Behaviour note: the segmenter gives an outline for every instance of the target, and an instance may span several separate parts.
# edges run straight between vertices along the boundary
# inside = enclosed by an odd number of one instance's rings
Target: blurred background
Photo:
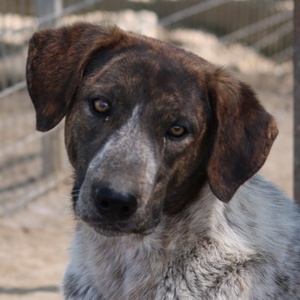
[[[80,20],[98,23],[115,23],[123,28],[168,41],[192,51],[212,62],[225,67],[233,72],[236,76],[252,85],[262,102],[277,120],[280,132],[269,157],[261,172],[264,176],[273,181],[290,196],[292,196],[293,172],[293,67],[292,63],[293,47],[293,1],[287,0],[143,0],[81,0],[0,0],[0,299],[60,299],[59,287],[68,258],[68,250],[73,224],[69,196],[72,179],[72,173],[67,161],[63,140],[63,124],[44,134],[35,131],[35,114],[26,89],[25,69],[28,41],[35,30],[47,27],[55,27]]]

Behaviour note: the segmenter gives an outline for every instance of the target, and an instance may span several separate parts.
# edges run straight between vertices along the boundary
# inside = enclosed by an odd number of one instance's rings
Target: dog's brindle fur
[[[226,72],[193,54],[166,43],[125,31],[113,26],[101,26],[79,23],[72,26],[37,32],[30,41],[27,68],[28,89],[37,113],[37,128],[42,131],[50,130],[66,115],[65,140],[69,158],[75,173],[73,203],[77,226],[72,247],[72,258],[65,275],[63,288],[65,299],[79,300],[146,299],[210,299],[214,300],[271,299],[300,299],[300,215],[297,207],[270,183],[255,174],[264,163],[277,132],[275,121],[261,106],[250,88]],[[134,195],[137,200],[136,211],[128,218],[109,218],[98,211],[95,189],[105,186],[119,195]],[[179,138],[170,133],[170,128],[177,125],[186,130]],[[104,112],[95,111],[94,104],[99,99],[110,109]]]

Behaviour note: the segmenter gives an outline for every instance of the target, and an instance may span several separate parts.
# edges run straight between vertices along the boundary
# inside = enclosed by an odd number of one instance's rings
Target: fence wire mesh
[[[70,14],[79,13],[83,10],[92,8],[97,1],[65,1],[55,0],[45,1],[37,0],[33,1],[1,0],[0,29],[1,44],[0,49],[0,157],[0,216],[7,215],[21,208],[27,203],[59,184],[66,176],[65,169],[67,168],[63,143],[62,124],[47,134],[41,134],[35,131],[35,115],[26,88],[25,69],[28,41],[35,30],[44,27],[53,27],[60,23],[63,24],[63,18]]]
[[[54,187],[68,175],[62,134],[63,124],[45,135],[35,131],[35,115],[26,89],[25,74],[25,67],[28,41],[33,32],[42,27],[52,27],[80,20],[96,22],[109,22],[116,23],[122,27],[155,37],[162,38],[183,46],[218,64],[228,66],[234,71],[255,76],[272,73],[287,81],[285,88],[291,93],[291,67],[293,22],[293,1],[272,1],[248,0],[243,1],[223,0],[181,0],[173,1],[167,0],[155,1],[87,0],[83,1],[67,0],[0,0],[0,178],[0,216],[6,215],[18,209],[48,190]],[[215,57],[211,57],[213,51]]]

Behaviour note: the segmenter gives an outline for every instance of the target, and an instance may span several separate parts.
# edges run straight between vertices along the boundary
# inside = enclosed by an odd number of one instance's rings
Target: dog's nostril
[[[137,200],[135,196],[131,194],[125,194],[119,193],[109,188],[103,187],[96,187],[95,190],[94,199],[96,208],[101,215],[107,218],[116,220],[121,219],[126,219],[130,217],[130,216],[134,214],[137,208]]]
[[[100,200],[98,204],[101,209],[106,210],[108,210],[110,206],[108,201],[104,200]]]
[[[128,206],[124,206],[120,208],[120,212],[121,211],[125,213],[130,213],[131,210],[130,209]]]

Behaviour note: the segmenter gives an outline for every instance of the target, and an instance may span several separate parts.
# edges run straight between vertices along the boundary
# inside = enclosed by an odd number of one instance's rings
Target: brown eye
[[[109,103],[104,100],[100,99],[98,99],[94,101],[94,107],[97,112],[104,113],[109,111],[110,107]]]
[[[175,125],[173,126],[169,129],[168,134],[169,136],[178,138],[183,136],[186,132],[186,128],[182,126],[178,125]]]

